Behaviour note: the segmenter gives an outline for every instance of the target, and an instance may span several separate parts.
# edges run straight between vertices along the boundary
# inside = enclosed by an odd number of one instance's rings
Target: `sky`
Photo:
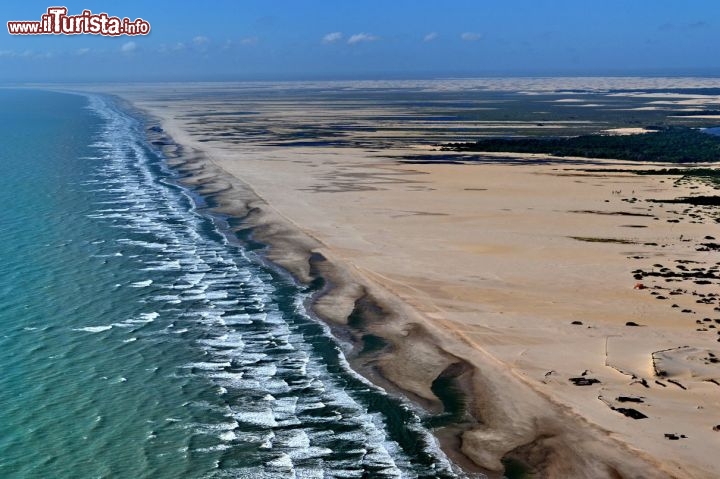
[[[154,1],[128,0],[122,2],[80,1],[57,2],[77,16],[85,9],[118,17],[142,18],[152,25],[148,36],[48,35],[10,35],[4,25],[7,21],[38,20],[54,3],[27,0],[1,3],[3,30],[0,34],[0,82],[175,81],[202,80],[419,78],[473,76],[522,75],[720,75],[720,1],[712,0],[273,0]]]

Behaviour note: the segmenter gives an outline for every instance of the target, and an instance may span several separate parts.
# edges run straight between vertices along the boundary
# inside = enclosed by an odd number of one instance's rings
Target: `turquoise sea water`
[[[178,187],[160,157],[147,146],[141,122],[122,111],[108,98],[22,90],[0,90],[0,435],[0,478],[388,477],[456,477],[413,411],[350,373],[324,328],[305,314],[303,290],[225,238],[212,219],[197,210],[189,193]]]

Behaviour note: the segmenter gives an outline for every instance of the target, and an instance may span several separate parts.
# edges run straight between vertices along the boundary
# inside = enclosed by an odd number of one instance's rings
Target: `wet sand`
[[[439,378],[449,378],[464,391],[467,412],[460,422],[437,432],[450,456],[469,470],[502,471],[501,458],[518,458],[544,477],[710,477],[720,465],[717,455],[720,391],[720,314],[717,292],[717,207],[655,201],[716,194],[711,185],[667,175],[642,176],[619,170],[667,167],[525,155],[487,155],[488,161],[447,161],[448,152],[438,153],[410,137],[401,145],[374,131],[379,148],[268,144],[267,138],[232,142],[222,135],[216,113],[242,108],[242,104],[193,98],[193,91],[172,92],[184,101],[169,101],[166,91],[123,91],[123,96],[158,120],[162,129],[150,133],[178,168],[193,175],[188,180],[219,204],[220,211],[245,219],[240,228],[250,228],[254,238],[269,245],[268,258],[291,271],[302,283],[321,277],[327,284],[313,306],[316,313],[357,346],[347,354],[353,366],[380,385],[401,392],[434,413],[443,409],[431,386]],[[287,100],[279,117],[318,117],[325,107]],[[405,156],[439,154],[438,163],[402,163]],[[261,127],[260,120],[233,125],[238,130]]]

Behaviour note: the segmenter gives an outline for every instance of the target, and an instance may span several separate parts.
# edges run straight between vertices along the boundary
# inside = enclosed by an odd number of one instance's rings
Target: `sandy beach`
[[[504,154],[481,155],[486,161],[468,161],[459,154],[436,151],[430,144],[453,139],[463,127],[478,128],[477,123],[432,126],[415,134],[403,118],[388,120],[405,128],[380,126],[373,130],[350,128],[343,145],[299,143],[288,146],[278,140],[288,123],[340,124],[344,115],[405,115],[400,106],[382,110],[376,103],[362,108],[345,103],[313,103],[285,97],[265,109],[226,96],[198,96],[199,87],[167,89],[116,89],[112,90],[157,121],[158,128],[148,133],[175,166],[189,175],[186,181],[217,203],[219,211],[244,220],[239,229],[251,229],[253,238],[269,245],[266,256],[306,283],[321,277],[327,284],[312,308],[342,338],[355,346],[346,353],[353,367],[380,386],[406,396],[431,412],[442,412],[442,404],[431,387],[438,378],[451,378],[464,394],[466,412],[461,420],[436,432],[448,456],[469,472],[502,473],[502,459],[520,459],[541,477],[712,477],[720,466],[716,453],[720,440],[720,314],[718,298],[717,207],[662,201],[717,193],[711,184],[674,175],[636,175],[630,170],[657,169],[674,165]],[[717,102],[716,97],[689,102],[666,96],[679,107]],[[412,155],[437,156],[438,162],[406,162]],[[229,112],[252,110],[254,117],[239,122]],[[654,101],[637,93],[632,100]],[[602,130],[629,126],[608,124]],[[366,347],[375,338],[381,347]],[[577,102],[558,102],[562,109]]]

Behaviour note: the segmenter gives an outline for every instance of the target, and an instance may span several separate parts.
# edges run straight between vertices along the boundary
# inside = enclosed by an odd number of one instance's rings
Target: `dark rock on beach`
[[[579,386],[588,386],[601,383],[598,379],[593,378],[581,377],[576,377],[574,378],[569,378],[569,381],[573,382],[574,385]]]
[[[649,417],[633,408],[611,408],[614,410],[626,416],[636,420],[640,419],[644,419]]]

